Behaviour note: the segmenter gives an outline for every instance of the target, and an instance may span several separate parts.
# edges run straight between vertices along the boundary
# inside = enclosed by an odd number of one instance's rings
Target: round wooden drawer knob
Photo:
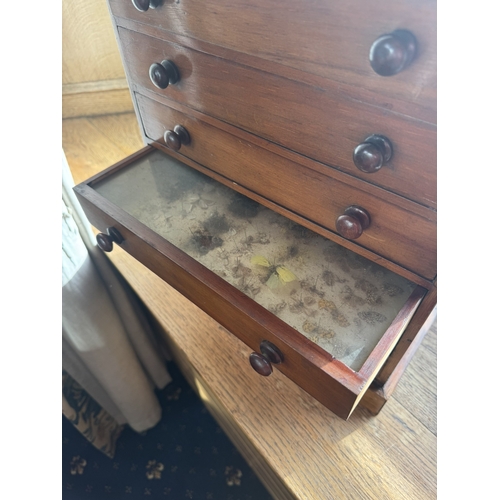
[[[174,151],[178,151],[181,147],[181,145],[187,145],[191,142],[189,134],[185,128],[180,125],[176,125],[173,130],[167,130],[164,135],[164,140],[167,146]]]
[[[269,376],[273,371],[272,364],[279,364],[284,361],[284,357],[280,350],[275,345],[265,339],[260,345],[260,354],[255,352],[251,353],[249,358],[252,368],[258,373],[263,376]]]
[[[157,87],[161,89],[166,89],[169,84],[176,84],[180,79],[180,75],[178,70],[175,64],[171,61],[167,60],[164,60],[160,63],[154,63],[150,66],[149,73],[150,78],[153,84]]]
[[[162,4],[162,0],[132,0],[132,3],[136,9],[142,12],[146,12],[149,8],[154,9]]]
[[[356,167],[363,172],[368,173],[373,173],[377,171],[391,159],[393,151],[391,142],[386,136],[375,134],[366,138],[363,143],[359,144],[353,151],[353,160]]]
[[[249,360],[252,367],[257,373],[263,376],[268,376],[272,374],[273,370],[271,362],[261,354],[254,352],[250,354]]]
[[[111,252],[113,248],[113,242],[116,242],[118,244],[122,243],[124,240],[118,230],[112,227],[107,228],[107,234],[103,233],[98,233],[96,236],[97,245],[98,245],[100,249],[106,252]]]
[[[402,71],[410,65],[415,57],[417,49],[417,41],[414,35],[410,32],[406,30],[397,30],[391,33],[383,35],[376,39],[370,48],[369,59],[371,66],[376,73],[382,76],[391,76],[397,74]]]
[[[345,209],[344,214],[339,217],[336,222],[336,228],[340,235],[347,239],[352,240],[359,238],[362,235],[363,231],[369,227],[371,220],[367,211],[361,207],[357,206],[351,206]]]

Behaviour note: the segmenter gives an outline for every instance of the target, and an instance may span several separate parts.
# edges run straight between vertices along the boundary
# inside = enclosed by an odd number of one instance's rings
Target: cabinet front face
[[[97,244],[108,252],[116,243],[197,305],[254,350],[249,360],[256,372],[268,376],[276,368],[340,416],[347,419],[374,380],[373,388],[384,392],[388,376],[400,376],[409,346],[435,304],[436,250],[436,0],[387,1],[331,0],[265,2],[261,0],[152,1],[108,0],[138,119],[147,148],[74,188],[92,224],[102,231]]]
[[[253,68],[239,63],[119,27],[118,31],[132,88],[139,92],[150,91],[242,129],[341,171],[388,190],[425,206],[434,208],[436,201],[436,126],[416,119],[363,103],[339,91],[306,84]],[[383,162],[375,166],[366,161],[373,156],[373,146],[363,153],[367,139],[373,135],[387,138],[391,152]],[[165,88],[158,77],[151,77],[151,66],[170,60],[178,70],[178,80]],[[356,149],[358,153],[356,163],[352,155]],[[158,68],[163,75],[164,69]]]
[[[388,259],[428,279],[432,279],[436,273],[436,229],[435,212],[421,209],[418,214],[400,205],[401,199],[397,195],[359,181],[339,172],[330,172],[326,169],[315,171],[308,167],[282,157],[207,122],[208,116],[199,114],[195,119],[188,108],[183,113],[170,106],[139,94],[135,94],[142,124],[147,138],[168,147],[165,138],[175,138],[174,130],[177,125],[183,127],[189,135],[189,144],[179,143],[178,153],[219,174],[250,191],[339,236],[345,237],[337,226],[347,207],[354,205],[362,207],[370,217],[370,225],[351,242]],[[312,167],[320,167],[314,162]]]
[[[251,55],[276,64],[306,72],[349,85],[353,96],[366,98],[366,90],[371,91],[370,100],[380,106],[433,123],[436,119],[436,0],[387,0],[383,2],[362,0],[317,0],[306,2],[299,0],[206,0],[202,2],[193,0],[163,1],[159,7],[139,13],[130,0],[109,0],[111,10],[120,24],[125,18],[169,32],[208,42],[224,48]],[[393,33],[398,30],[407,30],[415,36],[418,51],[404,71],[389,77],[381,77],[372,67],[370,61],[370,49],[381,36]],[[397,51],[401,47],[391,47]]]
[[[271,342],[284,356],[275,366],[335,412],[346,418],[393,348],[426,292],[423,288],[394,273],[295,223],[158,150],[149,148],[132,161],[128,161],[77,187],[76,191],[91,222],[105,233],[107,229],[113,240],[193,301],[256,351],[262,351],[262,341]]]

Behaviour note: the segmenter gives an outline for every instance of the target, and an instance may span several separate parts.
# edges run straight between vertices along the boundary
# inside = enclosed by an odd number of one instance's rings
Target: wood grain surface
[[[236,126],[297,152],[430,207],[436,207],[436,126],[355,101],[338,92],[304,84],[261,71],[142,34],[119,28],[118,33],[132,90],[146,89]],[[354,165],[352,157],[354,149],[372,134],[383,134],[392,141],[394,152],[390,162],[372,175],[362,172]],[[152,64],[171,59],[180,71],[180,82],[159,90],[150,80],[149,69]]]
[[[435,212],[430,210],[423,216],[400,206],[400,197],[367,183],[361,183],[351,177],[331,169],[329,176],[283,158],[207,123],[203,117],[195,119],[187,108],[183,113],[136,93],[137,101],[146,136],[165,145],[163,134],[179,123],[189,131],[191,143],[180,148],[179,154],[192,159],[201,165],[224,176],[230,185],[234,182],[248,189],[333,232],[337,232],[336,221],[349,205],[360,205],[370,213],[371,225],[354,242],[431,280],[436,274],[436,229]],[[359,190],[359,184],[365,184],[364,190]]]
[[[62,5],[62,67],[63,85],[87,82],[92,82],[124,78],[125,75],[106,2],[99,0],[63,0]]]
[[[407,114],[436,123],[436,0],[388,0],[382,3],[371,0],[312,0],[308,2],[297,0],[207,0],[201,3],[194,0],[165,0],[160,8],[143,13],[137,11],[129,0],[109,0],[114,15],[195,39],[205,41],[242,54],[251,55],[270,62],[273,67],[292,68],[349,85],[357,98],[361,96],[360,89],[370,89],[375,95],[373,102],[382,107],[389,107],[400,113]],[[396,29],[410,30],[417,37],[418,51],[415,61],[404,71],[392,77],[380,77],[370,67],[368,55],[372,44],[377,38]]]
[[[260,377],[252,370],[247,360],[250,349],[121,249],[117,248],[109,257],[136,291],[164,329],[166,338],[189,379],[223,428],[227,432],[276,499],[327,500],[349,499],[428,500],[436,498],[436,334],[435,326],[430,330],[391,398],[378,416],[372,417],[367,410],[358,408],[347,422],[337,417],[277,371],[269,378]],[[76,183],[83,181],[140,148],[142,144],[135,114],[63,121],[63,147]]]
[[[99,0],[63,0],[62,5],[62,102],[63,118],[90,116],[134,111],[130,94],[106,2]]]

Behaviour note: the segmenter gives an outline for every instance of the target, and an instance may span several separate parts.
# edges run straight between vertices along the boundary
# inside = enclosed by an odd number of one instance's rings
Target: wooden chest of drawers
[[[339,416],[347,418],[360,401],[376,413],[388,398],[426,330],[436,306],[436,106],[435,2],[376,2],[318,1],[262,2],[108,0],[137,115],[146,145],[145,149],[74,188],[92,224],[102,231],[97,243],[108,252],[116,242],[256,351],[249,360],[258,373],[269,376],[276,367]]]

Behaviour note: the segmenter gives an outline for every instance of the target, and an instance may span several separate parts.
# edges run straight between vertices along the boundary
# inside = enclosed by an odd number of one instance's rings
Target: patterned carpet
[[[156,427],[140,435],[126,426],[118,440],[114,458],[110,458],[90,444],[64,416],[62,424],[63,439],[62,454],[62,500],[97,499],[163,499],[182,500],[186,499],[203,500],[271,500],[271,497],[209,413],[173,363],[169,363],[168,368],[174,381],[158,394],[163,410],[163,418]]]

